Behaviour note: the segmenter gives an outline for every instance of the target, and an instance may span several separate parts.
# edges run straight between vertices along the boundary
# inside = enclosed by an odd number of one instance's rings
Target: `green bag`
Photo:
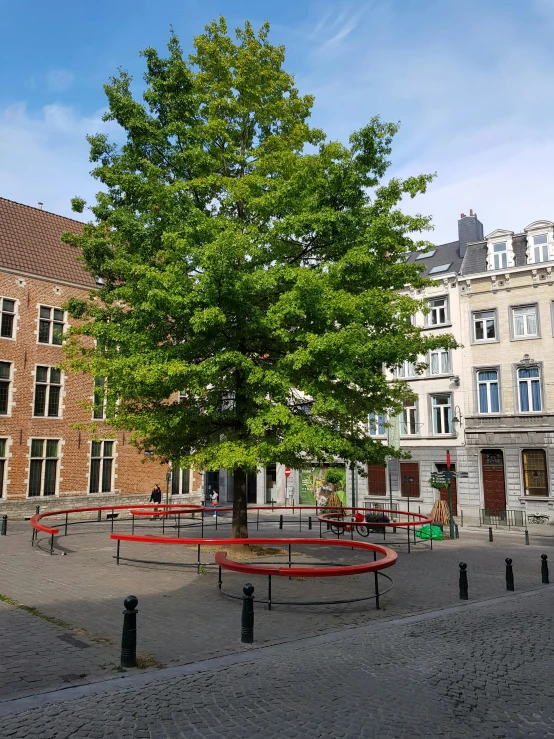
[[[425,525],[420,528],[416,530],[415,535],[423,540],[427,540],[432,538],[434,540],[443,540],[443,535],[440,527],[436,526]]]

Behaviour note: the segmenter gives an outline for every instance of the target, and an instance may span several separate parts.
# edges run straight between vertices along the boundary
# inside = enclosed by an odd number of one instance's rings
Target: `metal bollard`
[[[4,514],[2,517],[0,533],[0,535],[5,536],[7,535],[7,528],[8,516]]]
[[[525,531],[525,544],[528,545],[529,545],[529,533],[527,529]]]
[[[457,524],[455,524],[455,538],[458,539],[459,539],[459,528]]]
[[[489,527],[489,542],[493,542],[493,531],[492,527]]]
[[[124,599],[125,610],[123,611],[124,617],[121,650],[121,666],[127,668],[136,667],[136,619],[138,600],[136,597],[131,595]]]
[[[547,555],[542,553],[541,558],[541,578],[543,584],[549,584],[549,573],[547,559]]]
[[[506,568],[506,589],[509,591],[514,591],[514,580],[512,562],[512,558],[505,558]]]
[[[40,505],[37,505],[36,508],[36,514],[38,515],[40,512]]]
[[[279,517],[279,529],[282,530],[283,528],[283,517],[282,513]]]
[[[98,515],[97,520],[100,522],[102,519],[102,514],[101,510],[98,510]]]
[[[311,515],[308,519],[308,529],[311,530],[312,530],[312,519]]]
[[[459,598],[463,600],[468,600],[468,587],[467,568],[467,564],[463,562],[459,564],[460,571],[459,576]]]
[[[241,643],[252,644],[254,639],[254,601],[253,596],[254,590],[254,586],[250,584],[246,584],[243,588],[243,595],[242,599],[243,603],[242,607],[241,626]]]

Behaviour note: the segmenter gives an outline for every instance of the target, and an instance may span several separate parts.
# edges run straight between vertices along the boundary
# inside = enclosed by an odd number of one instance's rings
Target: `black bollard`
[[[136,619],[138,599],[133,595],[127,597],[124,601],[125,610],[123,611],[124,617],[121,650],[121,666],[125,668],[136,667],[136,643],[137,639],[136,624]]]
[[[36,514],[37,516],[40,512],[40,505],[37,505],[36,508]]]
[[[243,643],[252,644],[254,639],[254,601],[253,596],[254,590],[254,586],[250,584],[246,584],[243,588],[243,595],[242,599],[243,603],[241,621],[241,642]]]
[[[529,545],[529,533],[527,529],[525,531],[525,544],[528,545]]]
[[[493,542],[493,531],[492,527],[489,527],[489,542]]]
[[[512,558],[505,558],[506,568],[506,589],[509,591],[514,591],[514,580],[512,562]]]
[[[458,539],[459,539],[459,529],[457,524],[455,524],[455,538]]]
[[[102,514],[101,510],[98,510],[98,514],[97,519],[99,522],[102,520]]]
[[[283,529],[283,516],[282,513],[279,517],[279,529]]]
[[[459,598],[463,600],[468,600],[468,587],[467,568],[467,564],[462,562],[459,566],[460,570],[459,577]]]
[[[542,553],[541,558],[541,576],[543,584],[549,584],[549,573],[547,559],[547,555]]]
[[[7,535],[7,528],[8,516],[4,514],[2,517],[0,535],[5,536]]]
[[[311,530],[312,530],[312,517],[310,516],[308,520],[308,529]]]

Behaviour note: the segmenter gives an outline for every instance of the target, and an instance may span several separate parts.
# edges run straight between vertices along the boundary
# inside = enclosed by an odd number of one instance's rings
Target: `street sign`
[[[284,473],[286,478],[290,477],[291,473],[291,469],[287,467],[286,467],[284,471]]]

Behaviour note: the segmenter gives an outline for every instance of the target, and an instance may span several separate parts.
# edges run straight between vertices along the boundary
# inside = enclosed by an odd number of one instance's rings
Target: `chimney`
[[[43,208],[43,204],[44,203],[40,202],[38,204],[40,210],[44,209]]]
[[[483,224],[477,219],[477,214],[473,212],[473,209],[470,209],[470,215],[466,216],[463,212],[458,222],[459,250],[460,257],[463,258],[467,248],[467,244],[469,243],[483,240],[484,236]]]

